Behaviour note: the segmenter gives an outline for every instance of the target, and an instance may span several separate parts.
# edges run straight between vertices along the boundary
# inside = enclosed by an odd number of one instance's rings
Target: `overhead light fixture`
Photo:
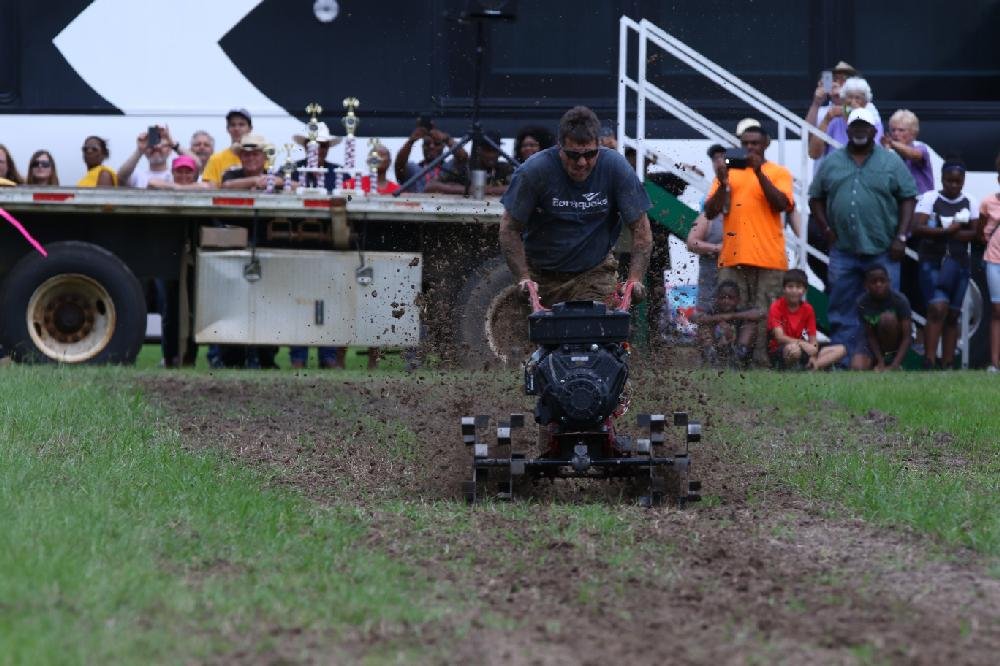
[[[339,13],[340,8],[337,0],[315,0],[313,7],[315,17],[322,23],[329,23],[336,19]]]

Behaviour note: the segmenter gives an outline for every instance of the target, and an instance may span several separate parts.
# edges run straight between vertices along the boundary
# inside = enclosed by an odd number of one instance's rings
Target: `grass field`
[[[440,651],[473,635],[521,637],[538,625],[543,636],[573,644],[575,617],[603,617],[630,627],[649,604],[678,607],[676,595],[733,594],[731,610],[719,617],[719,634],[705,645],[732,643],[724,658],[765,662],[791,654],[838,656],[853,662],[901,662],[893,646],[933,632],[916,621],[910,637],[851,639],[827,655],[831,637],[802,627],[777,634],[743,624],[761,613],[727,579],[729,568],[715,569],[704,563],[738,552],[747,537],[793,542],[812,520],[793,519],[797,510],[772,504],[769,494],[792,492],[833,517],[856,516],[874,526],[911,529],[933,550],[948,556],[970,552],[1000,579],[1000,410],[988,409],[996,381],[985,373],[827,374],[694,374],[684,380],[706,396],[706,444],[695,456],[754,471],[745,484],[722,489],[724,477],[705,478],[706,505],[687,512],[647,513],[617,501],[498,504],[471,510],[442,491],[429,501],[418,497],[319,502],[298,491],[281,469],[245,465],[218,449],[193,447],[149,405],[136,381],[158,376],[211,380],[203,369],[169,373],[155,369],[159,350],[147,346],[136,368],[0,367],[0,515],[0,663],[343,662],[357,660],[398,663],[452,661]],[[844,582],[862,578],[855,569],[812,571],[804,560],[799,574],[776,568],[773,580],[803,578],[767,603],[791,627],[807,611],[856,618],[858,603],[877,604],[876,587],[849,593]],[[416,465],[421,435],[375,413],[344,421],[360,440],[392,443],[402,465]],[[230,372],[216,373],[219,382],[261,381],[303,389],[304,381],[366,385],[367,373]],[[269,418],[256,402],[245,408],[225,408],[212,397],[197,408],[217,412],[253,431],[252,417]],[[566,585],[552,608],[530,595],[546,583],[529,582],[550,566]],[[418,378],[417,393],[435,400],[451,393],[446,374]],[[314,434],[299,434],[301,458],[285,464],[307,475]],[[393,384],[371,384],[375,402],[394,410]],[[360,409],[361,403],[336,394],[320,410]],[[951,617],[973,642],[983,621]],[[553,663],[582,656],[561,647],[538,658]],[[763,508],[774,513],[756,528],[738,523]],[[689,591],[684,572],[708,566],[701,583]],[[537,604],[527,617],[509,611],[511,599]],[[696,525],[697,540],[686,545],[671,534]],[[566,562],[572,552],[590,564],[580,571]],[[824,595],[821,602],[801,595],[814,586]],[[485,564],[495,568],[488,578],[474,576]],[[898,623],[923,614],[900,610]],[[376,377],[392,377],[395,358]],[[278,398],[268,410],[286,409]]]
[[[277,638],[257,630],[280,618],[281,626],[361,626],[382,621],[419,622],[433,616],[434,608],[414,603],[421,586],[407,567],[357,543],[364,530],[364,517],[350,508],[316,507],[288,490],[269,489],[268,479],[207,453],[184,452],[175,433],[156,428],[151,411],[128,385],[130,369],[4,368],[0,392],[3,416],[0,432],[0,512],[4,517],[0,540],[0,660],[5,663],[141,663],[151,655],[179,662],[242,648],[256,654]]]
[[[779,408],[777,425],[799,424],[795,435],[800,444],[795,450],[784,449],[770,464],[802,491],[843,505],[871,521],[914,528],[994,556],[1000,556],[1000,419],[1000,411],[988,406],[997,389],[994,377],[981,372],[866,374],[775,374],[758,372],[714,382],[717,390],[735,402],[751,400]],[[748,455],[755,455],[766,434],[746,438],[746,432],[733,435],[743,440]],[[858,433],[886,435],[882,447],[858,446]]]

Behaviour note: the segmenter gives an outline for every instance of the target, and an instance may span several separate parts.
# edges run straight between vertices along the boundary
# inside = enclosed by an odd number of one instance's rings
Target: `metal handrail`
[[[646,76],[647,52],[649,41],[665,51],[774,121],[778,126],[778,163],[786,162],[786,135],[789,130],[801,138],[801,181],[795,182],[795,193],[799,210],[806,211],[809,174],[808,137],[815,136],[831,146],[839,148],[840,144],[831,137],[705,56],[699,53],[646,19],[637,22],[624,15],[620,19],[619,34],[618,143],[621,152],[629,145],[634,145],[639,153],[645,154],[646,101],[652,102],[707,138],[732,146],[739,145],[738,138],[648,80]],[[628,89],[637,94],[636,134],[633,144],[625,132],[626,101]],[[637,81],[627,75],[628,37],[630,29],[638,33]],[[799,263],[805,265],[807,241],[804,227],[800,232]],[[636,170],[642,177],[643,163],[637,159]]]

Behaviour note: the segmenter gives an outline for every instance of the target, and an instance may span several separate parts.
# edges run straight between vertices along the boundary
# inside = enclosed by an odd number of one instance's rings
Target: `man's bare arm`
[[[648,266],[653,247],[653,239],[647,213],[642,213],[638,219],[629,225],[632,232],[632,244],[630,252],[629,280],[637,282],[643,282]]]
[[[519,282],[530,278],[524,245],[521,236],[523,224],[515,219],[505,210],[502,217],[499,232],[499,239],[501,250],[515,280]]]
[[[897,235],[908,235],[916,205],[916,199],[913,197],[899,201],[897,209]]]
[[[779,190],[760,168],[756,168],[755,172],[766,199],[773,211],[780,213],[786,211],[791,207],[788,199],[784,193]]]

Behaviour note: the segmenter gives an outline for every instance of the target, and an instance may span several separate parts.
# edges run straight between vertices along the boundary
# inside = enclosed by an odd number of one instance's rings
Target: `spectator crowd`
[[[735,130],[745,152],[745,163],[728,159],[724,146],[712,146],[707,153],[716,177],[686,243],[700,257],[697,308],[692,320],[699,324],[698,341],[705,364],[747,366],[755,359],[776,368],[837,366],[859,370],[899,369],[912,348],[926,370],[954,367],[960,316],[973,266],[972,243],[986,244],[983,260],[992,304],[989,373],[1000,368],[1000,237],[995,232],[1000,221],[1000,192],[981,202],[964,190],[966,167],[959,155],[947,155],[938,175],[934,173],[928,146],[917,140],[920,119],[906,108],[894,112],[885,131],[870,84],[850,65],[842,61],[817,83],[806,120],[842,147],[810,134],[807,148],[815,166],[809,192],[809,240],[828,254],[828,266],[821,266],[826,287],[830,340],[817,344],[815,312],[805,299],[810,277],[800,269],[787,270],[784,225],[797,226],[790,173],[762,157],[770,137],[757,121],[745,118]],[[926,317],[926,326],[914,331],[914,311]],[[917,262],[905,261],[908,249],[916,254]],[[1000,176],[1000,156],[995,165]]]
[[[284,188],[284,176],[278,165],[268,164],[268,157],[275,154],[275,144],[254,130],[250,111],[237,107],[224,116],[228,144],[217,151],[215,138],[206,129],[194,132],[186,146],[173,136],[167,124],[145,128],[136,136],[134,148],[116,170],[112,165],[109,143],[100,136],[85,137],[81,151],[86,174],[75,183],[61,183],[52,153],[44,149],[34,152],[23,175],[6,145],[0,144],[0,187],[73,185],[77,187],[176,190],[236,189],[257,191]],[[378,161],[366,162],[372,172],[359,180],[328,159],[329,150],[341,141],[320,121],[311,138],[318,143],[318,161],[327,171],[322,183],[331,194],[338,184],[346,190],[359,189],[385,196],[402,191],[468,195],[473,170],[485,171],[485,195],[503,195],[516,165],[555,143],[551,133],[543,127],[527,126],[518,131],[514,145],[514,162],[500,153],[500,133],[485,131],[483,140],[474,141],[469,152],[433,121],[422,117],[394,158],[388,148],[376,142],[371,150]],[[162,316],[163,365],[173,367],[193,364],[197,350],[193,345],[182,353],[177,347],[179,314],[177,309],[179,282],[155,279],[149,286],[151,310]],[[277,367],[274,347],[209,347],[208,360],[213,367]],[[344,368],[346,348],[320,347],[317,360],[320,368]],[[291,187],[315,187],[319,181],[315,172],[299,170],[307,166],[307,159],[298,160],[291,172]],[[288,351],[292,367],[305,368],[309,349],[295,346]],[[377,348],[367,350],[369,368],[375,366],[379,357]],[[304,149],[311,136],[295,134],[292,140]],[[411,159],[414,145],[420,143],[421,159]],[[447,159],[438,160],[450,149]]]
[[[870,84],[850,65],[841,61],[817,83],[805,120],[842,147],[814,135],[808,138],[808,152],[814,163],[807,211],[796,210],[791,172],[764,157],[771,138],[762,123],[747,117],[735,129],[743,151],[739,156],[716,144],[707,150],[714,178],[687,240],[688,249],[699,255],[697,307],[692,320],[698,327],[697,339],[705,364],[745,367],[755,363],[781,369],[838,367],[881,370],[899,368],[909,350],[918,351],[927,369],[953,366],[960,315],[974,260],[969,244],[982,243],[992,306],[990,329],[990,373],[1000,365],[1000,192],[980,202],[964,191],[965,166],[960,157],[950,154],[935,175],[928,146],[919,140],[919,118],[906,108],[894,111],[884,126]],[[275,145],[254,130],[250,112],[235,108],[224,116],[228,143],[219,150],[211,133],[199,129],[184,146],[164,124],[138,133],[133,150],[116,169],[111,166],[109,145],[101,136],[86,136],[81,150],[86,172],[75,186],[173,190],[226,189],[275,191],[290,177],[292,187],[360,188],[383,196],[400,192],[469,195],[475,171],[482,171],[486,195],[504,195],[518,166],[545,150],[564,150],[546,127],[526,126],[517,131],[511,158],[501,153],[499,133],[486,131],[468,151],[434,122],[422,116],[395,156],[376,142],[372,172],[358,183],[327,155],[340,140],[321,122],[313,135],[327,177],[318,179],[302,159],[284,173],[267,161]],[[815,310],[808,301],[809,273],[788,267],[784,226],[796,228],[807,212],[809,239],[830,256],[825,276],[830,339],[819,341]],[[22,174],[9,150],[0,143],[0,186],[59,186],[58,170],[50,151],[35,150]],[[192,350],[176,350],[176,284],[156,282],[157,308],[164,316],[164,365],[193,363]],[[211,349],[208,360],[215,366],[275,367],[274,349]],[[345,348],[320,348],[319,367],[343,368]],[[293,346],[289,357],[293,367],[306,367],[308,349]],[[616,149],[614,132],[608,129],[600,135],[600,146]],[[912,337],[913,312],[923,313],[927,324]],[[902,261],[908,249],[917,254],[917,262]],[[292,140],[303,147],[310,138],[297,134]],[[375,363],[377,350],[370,350],[369,363]],[[657,247],[667,241],[656,234]]]

